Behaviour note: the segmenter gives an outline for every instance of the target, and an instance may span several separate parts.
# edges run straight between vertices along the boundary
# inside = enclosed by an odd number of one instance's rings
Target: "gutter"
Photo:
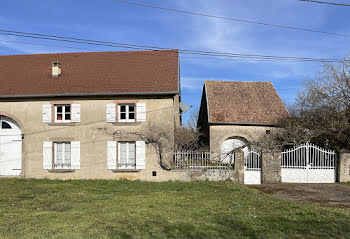
[[[243,126],[255,126],[270,127],[278,127],[277,125],[261,124],[257,124],[241,123],[232,123],[216,122],[208,122],[210,126],[211,125],[228,125]]]
[[[54,94],[42,94],[34,95],[36,94],[30,95],[0,95],[0,99],[15,98],[33,98],[52,97],[69,97],[90,96],[122,96],[137,95],[144,96],[153,95],[157,96],[157,95],[161,96],[166,95],[171,95],[180,94],[180,92],[176,91],[172,92],[137,92],[117,93],[113,92],[109,93],[82,93]]]

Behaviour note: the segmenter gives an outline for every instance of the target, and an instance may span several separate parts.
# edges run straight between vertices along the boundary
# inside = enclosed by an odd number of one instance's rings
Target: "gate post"
[[[339,182],[350,182],[350,153],[348,152],[340,152],[339,155],[339,167],[338,174]]]
[[[281,181],[281,153],[269,152],[263,152],[262,155],[262,183],[280,183]]]
[[[234,171],[235,177],[237,182],[242,183],[244,183],[244,152],[242,150],[238,150],[234,152],[235,158]]]

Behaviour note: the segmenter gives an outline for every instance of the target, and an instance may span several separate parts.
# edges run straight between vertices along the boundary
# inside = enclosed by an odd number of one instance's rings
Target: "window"
[[[121,122],[135,122],[135,104],[121,104],[123,105],[118,105],[119,118],[118,121]]]
[[[11,124],[6,123],[8,122],[2,121],[1,124],[1,129],[11,129],[13,128],[9,125]]]
[[[71,122],[71,105],[55,105],[55,122],[58,122],[67,123]]]
[[[135,155],[136,147],[135,142],[121,142],[119,143],[118,144],[118,169],[135,169],[136,167],[136,159]]]
[[[70,169],[71,167],[71,143],[69,142],[56,142],[58,143],[54,143],[54,168],[57,169]]]

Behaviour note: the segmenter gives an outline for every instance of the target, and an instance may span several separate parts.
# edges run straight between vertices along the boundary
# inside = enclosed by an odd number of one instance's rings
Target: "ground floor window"
[[[57,169],[70,169],[71,167],[71,143],[69,142],[58,142],[54,143],[54,168]]]
[[[135,157],[136,146],[135,142],[119,142],[118,145],[118,168],[121,169],[135,169],[136,167],[136,155]]]

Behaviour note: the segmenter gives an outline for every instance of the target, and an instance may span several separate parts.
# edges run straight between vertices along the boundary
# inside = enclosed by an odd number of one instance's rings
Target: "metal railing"
[[[209,152],[201,152],[189,151],[187,152],[174,152],[174,166],[173,164],[174,169],[233,169],[233,164],[227,163],[220,161],[211,160],[211,153]]]

